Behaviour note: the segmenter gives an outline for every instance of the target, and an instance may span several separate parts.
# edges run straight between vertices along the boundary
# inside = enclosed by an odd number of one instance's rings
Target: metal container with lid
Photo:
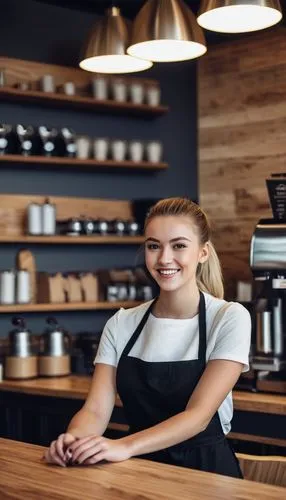
[[[9,332],[9,355],[17,357],[25,357],[32,356],[31,336],[31,332],[26,328],[26,324],[24,318],[20,317],[12,317],[12,324],[17,327]]]
[[[38,374],[37,357],[33,351],[31,339],[31,332],[26,327],[25,320],[21,317],[12,317],[12,324],[17,327],[9,332],[9,347],[8,354],[5,358],[5,365],[4,376],[8,379],[22,380],[37,377]]]
[[[60,327],[57,321],[54,317],[49,317],[45,320],[48,326],[44,332],[41,337],[41,355],[48,356],[63,356],[69,353],[70,347],[70,337],[68,333],[64,329]]]
[[[70,336],[63,328],[59,327],[57,320],[52,317],[48,317],[46,321],[48,326],[40,338],[39,372],[40,376],[62,376],[69,375],[71,367],[70,356],[70,347],[71,341]]]

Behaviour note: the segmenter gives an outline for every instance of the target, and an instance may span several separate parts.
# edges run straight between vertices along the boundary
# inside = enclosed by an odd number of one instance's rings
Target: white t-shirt
[[[249,357],[251,334],[251,321],[249,313],[241,304],[218,299],[204,292],[206,307],[206,318],[207,340],[206,361],[217,359],[231,360],[244,364],[243,371],[248,371],[249,367],[248,361]],[[148,362],[191,360],[198,359],[199,331],[198,314],[190,319],[157,318],[151,313],[137,340],[129,353],[129,355]],[[134,308],[128,309],[121,309],[108,320],[103,331],[94,363],[102,363],[111,365],[116,367],[125,346],[135,330],[152,301],[150,301]],[[219,408],[218,412],[222,427],[225,434],[230,431],[233,412],[232,393],[230,392]]]

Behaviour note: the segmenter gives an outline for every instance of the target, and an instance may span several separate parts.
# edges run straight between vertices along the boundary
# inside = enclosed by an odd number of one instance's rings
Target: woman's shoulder
[[[250,320],[250,315],[248,311],[241,303],[232,301],[225,301],[227,300],[217,298],[209,294],[204,293],[206,302],[206,310],[209,317],[215,319],[216,317],[221,320],[226,319],[244,318],[246,320]]]
[[[107,323],[110,328],[115,328],[117,327],[124,328],[124,327],[128,329],[138,325],[147,310],[153,301],[154,300],[150,300],[139,305],[135,307],[126,309],[125,308],[121,308],[109,319]]]

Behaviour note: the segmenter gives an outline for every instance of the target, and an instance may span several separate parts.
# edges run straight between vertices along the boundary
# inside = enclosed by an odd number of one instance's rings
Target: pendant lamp
[[[141,71],[148,69],[154,64],[150,61],[136,58],[126,54],[126,50],[129,40],[129,32],[126,21],[120,14],[120,9],[114,6],[107,10],[106,15],[98,20],[93,27],[84,47],[83,56],[79,64],[82,69],[93,72],[108,73],[129,73]]]
[[[181,61],[196,58],[205,54],[207,49],[204,35],[202,29],[197,23],[195,16],[187,5],[181,0],[147,0],[137,15],[133,24],[131,43],[127,50],[128,54],[132,56],[157,62],[162,62]]]
[[[200,25],[204,28],[213,31],[225,33],[242,33],[260,30],[274,25],[279,22],[282,18],[281,6],[279,0],[202,0],[197,20]]]

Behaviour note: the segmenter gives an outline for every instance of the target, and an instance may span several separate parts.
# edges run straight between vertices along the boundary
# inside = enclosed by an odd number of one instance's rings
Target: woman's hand
[[[75,465],[80,464],[89,465],[98,463],[100,461],[104,460],[112,462],[120,462],[129,459],[131,456],[130,452],[123,438],[114,440],[99,436],[92,435],[84,438],[78,439],[68,448],[68,452],[71,453],[71,463]]]
[[[66,453],[67,449],[76,439],[72,434],[68,433],[64,433],[59,436],[56,440],[51,443],[49,448],[45,452],[43,456],[47,463],[56,464],[65,467],[69,460],[70,456]]]

